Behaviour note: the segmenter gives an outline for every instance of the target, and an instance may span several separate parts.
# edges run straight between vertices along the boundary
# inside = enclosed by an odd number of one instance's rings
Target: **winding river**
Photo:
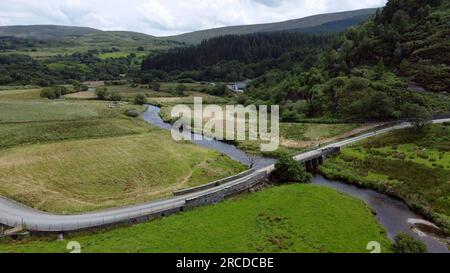
[[[331,181],[317,174],[313,179],[313,183],[332,188],[349,195],[362,200],[374,210],[377,219],[386,229],[388,233],[388,237],[392,239],[400,232],[404,232],[409,234],[420,240],[427,245],[429,252],[438,253],[450,253],[448,248],[441,238],[436,235],[427,228],[427,231],[418,229],[421,227],[429,227],[431,224],[422,217],[410,210],[403,202],[369,189],[360,188],[337,181]],[[274,164],[275,160],[268,158],[249,156],[244,151],[240,150],[233,145],[211,139],[205,139],[192,141],[197,145],[218,151],[229,156],[229,157],[248,166],[252,163],[254,168],[262,168]],[[142,118],[147,122],[164,129],[170,130],[172,125],[163,121],[160,116],[160,108],[148,104],[148,110],[142,114]]]

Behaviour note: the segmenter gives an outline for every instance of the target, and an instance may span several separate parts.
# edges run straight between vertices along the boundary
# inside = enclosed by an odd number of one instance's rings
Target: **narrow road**
[[[185,206],[187,200],[202,196],[206,196],[215,192],[221,191],[231,186],[243,183],[259,175],[263,172],[271,172],[275,165],[260,169],[249,175],[210,189],[185,195],[157,201],[150,202],[138,205],[76,215],[57,215],[45,213],[28,207],[6,198],[0,197],[0,223],[10,227],[22,227],[34,231],[49,232],[74,231],[83,229],[92,228],[129,221],[142,217],[154,215],[170,210],[178,211]],[[377,135],[392,131],[406,128],[412,126],[406,122],[402,124],[372,132],[348,139],[298,155],[295,158],[300,161],[315,155],[322,153],[322,149],[337,147],[344,147],[367,138]],[[442,119],[433,121],[435,123],[450,122],[450,119]]]

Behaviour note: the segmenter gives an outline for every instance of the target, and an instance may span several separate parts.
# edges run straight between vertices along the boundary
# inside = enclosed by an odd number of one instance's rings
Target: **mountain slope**
[[[348,11],[344,12],[316,15],[303,18],[276,23],[260,24],[225,27],[199,31],[173,36],[166,37],[166,39],[179,42],[183,42],[189,44],[194,44],[199,43],[204,40],[220,36],[229,35],[235,35],[256,33],[260,32],[291,31],[301,31],[305,29],[308,32],[315,32],[313,28],[318,28],[322,27],[319,32],[328,32],[325,27],[332,26],[333,21],[341,25],[343,21],[352,21],[352,25],[357,24],[363,21],[372,15],[374,15],[377,9],[361,9],[363,10]],[[330,28],[330,32],[343,31],[349,26],[343,23],[344,28]]]

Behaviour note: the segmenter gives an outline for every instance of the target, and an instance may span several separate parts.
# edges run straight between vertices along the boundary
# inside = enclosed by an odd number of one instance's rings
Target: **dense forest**
[[[272,69],[292,69],[292,63],[298,64],[302,63],[307,67],[313,66],[316,61],[313,56],[331,44],[333,37],[323,35],[319,36],[289,32],[278,32],[276,33],[261,33],[242,35],[230,35],[207,40],[196,46],[184,48],[178,48],[164,54],[148,58],[142,63],[143,75],[144,80],[165,80],[169,78],[174,79],[204,81],[234,81],[257,77]]]

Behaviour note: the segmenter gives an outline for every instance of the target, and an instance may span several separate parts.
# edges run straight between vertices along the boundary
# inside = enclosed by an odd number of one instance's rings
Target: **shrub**
[[[305,166],[295,160],[290,156],[286,155],[282,155],[280,159],[275,166],[275,170],[272,175],[274,180],[277,182],[288,182],[307,183],[311,182],[312,178],[311,174],[307,172]]]
[[[139,113],[134,109],[129,109],[125,111],[125,115],[129,116],[130,117],[134,117],[134,118],[139,116]]]
[[[188,91],[187,90],[187,88],[184,84],[180,84],[176,86],[175,91],[176,95],[183,96],[184,96],[184,92]]]
[[[404,233],[399,233],[395,238],[395,242],[393,246],[393,248],[394,252],[399,253],[426,253],[427,249],[426,245],[414,238]]]
[[[151,89],[155,91],[160,91],[161,86],[158,82],[154,82],[150,84],[149,87]]]
[[[146,97],[142,94],[139,94],[135,96],[134,100],[134,104],[139,105],[143,105],[147,103],[147,101]]]
[[[123,97],[119,94],[113,94],[110,96],[110,100],[115,101],[122,101]]]
[[[109,92],[107,88],[105,87],[97,87],[96,89],[96,93],[97,99],[102,100],[108,100],[109,98]]]
[[[68,93],[67,89],[63,86],[53,86],[51,87],[47,87],[42,89],[40,95],[40,97],[44,98],[53,99],[57,99],[64,95]]]

